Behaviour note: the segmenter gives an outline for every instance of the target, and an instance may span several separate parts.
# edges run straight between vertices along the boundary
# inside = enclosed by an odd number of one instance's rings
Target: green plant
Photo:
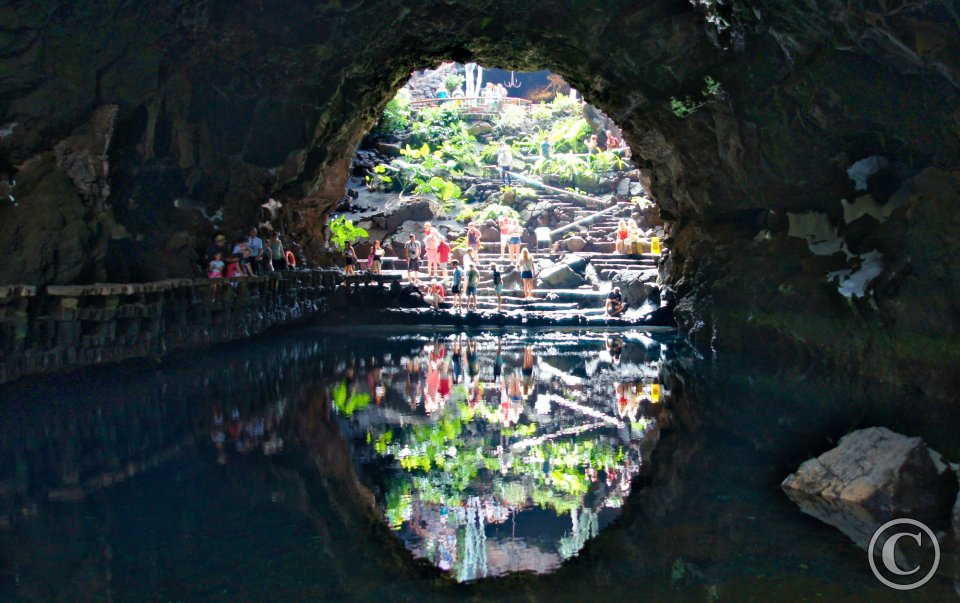
[[[380,132],[393,134],[405,131],[410,127],[410,104],[408,100],[402,96],[397,95],[387,103],[375,129]]]
[[[562,120],[555,125],[546,138],[553,146],[557,153],[569,152],[572,153],[583,153],[588,151],[584,141],[590,137],[592,130],[588,122],[581,117],[573,117]]]
[[[460,198],[462,191],[456,184],[439,176],[432,176],[429,180],[419,181],[414,191],[414,194],[421,195],[434,195],[442,202]]]
[[[705,105],[711,95],[716,97],[722,94],[722,88],[721,84],[708,75],[704,77],[705,88],[700,92],[702,99],[694,101],[689,95],[682,100],[675,97],[671,97],[670,102],[670,109],[678,118],[684,118],[688,116]]]
[[[440,146],[444,140],[448,140],[462,129],[461,109],[454,103],[445,103],[438,107],[428,107],[420,110],[412,121],[411,130],[411,140],[416,143],[427,143],[433,146]]]
[[[515,130],[521,128],[526,120],[526,110],[524,106],[511,104],[503,107],[497,121],[497,127],[500,132]]]
[[[702,103],[696,103],[688,97],[682,101],[674,97],[671,97],[670,102],[671,111],[679,118],[684,118],[695,111],[702,106]]]
[[[550,119],[554,116],[554,111],[552,105],[541,102],[532,107],[530,111],[530,117],[535,121],[546,121]]]
[[[479,212],[477,212],[481,221],[495,220],[498,219],[500,215],[505,213],[514,218],[519,218],[518,212],[512,208],[498,204],[492,204],[485,207]]]
[[[332,393],[332,400],[336,409],[350,418],[354,413],[362,410],[368,406],[371,400],[371,396],[367,393],[357,393],[352,391],[348,392],[346,382],[342,382],[334,386]]]
[[[451,94],[460,86],[464,84],[466,80],[464,76],[458,73],[448,75],[444,81],[444,86],[447,91]]]
[[[352,221],[341,216],[333,219],[329,224],[331,234],[331,241],[341,252],[346,250],[347,246],[353,242],[361,238],[367,237],[370,234],[364,229],[354,225]]]
[[[560,115],[574,116],[582,114],[582,104],[580,99],[574,97],[572,93],[569,95],[557,94],[550,104],[551,109],[554,115]]]
[[[529,187],[523,186],[515,188],[516,198],[522,201],[526,200],[527,201],[534,200],[538,198],[538,192],[534,189]]]
[[[477,212],[474,208],[470,207],[466,207],[457,215],[455,219],[460,222],[465,223],[475,220]]]
[[[481,162],[484,164],[489,165],[496,164],[497,156],[499,149],[499,145],[494,143],[488,143],[482,150],[480,154]]]

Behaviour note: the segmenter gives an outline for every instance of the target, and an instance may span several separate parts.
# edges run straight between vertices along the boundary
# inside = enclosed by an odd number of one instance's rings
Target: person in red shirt
[[[447,266],[450,260],[450,255],[451,249],[446,237],[442,237],[437,248],[438,259],[443,281],[445,281],[447,277]]]

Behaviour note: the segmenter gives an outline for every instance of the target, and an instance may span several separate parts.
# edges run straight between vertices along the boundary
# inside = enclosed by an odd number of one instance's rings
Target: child
[[[467,285],[466,289],[467,303],[467,308],[477,310],[477,290],[480,274],[475,261],[470,266],[467,273]]]
[[[444,291],[442,286],[436,279],[429,285],[425,299],[431,306],[435,310],[439,310],[439,306],[444,300]]]
[[[502,292],[503,290],[502,277],[498,267],[496,264],[491,264],[492,275],[493,283],[497,300],[497,311],[502,312]]]
[[[455,260],[452,262],[453,268],[453,282],[451,288],[451,293],[453,296],[454,311],[459,311],[461,304],[461,296],[463,273],[459,265],[459,261]]]
[[[244,276],[255,276],[253,268],[253,261],[252,252],[249,247],[245,246],[242,252],[241,268]]]
[[[225,264],[222,259],[222,254],[218,252],[215,255],[213,260],[209,264],[209,278],[222,278]]]

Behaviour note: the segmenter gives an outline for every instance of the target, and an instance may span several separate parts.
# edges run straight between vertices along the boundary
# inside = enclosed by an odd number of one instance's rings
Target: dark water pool
[[[432,600],[533,600],[848,601],[955,601],[956,558],[947,550],[936,578],[916,592],[896,593],[879,584],[869,569],[866,553],[837,530],[803,514],[779,491],[779,483],[798,463],[831,447],[837,437],[858,426],[883,425],[924,439],[952,460],[960,459],[956,410],[929,406],[900,392],[874,390],[813,370],[757,367],[735,358],[704,358],[669,333],[549,331],[452,332],[392,329],[310,329],[168,358],[163,364],[133,363],[57,377],[27,379],[0,389],[0,601],[95,600],[149,601]]]

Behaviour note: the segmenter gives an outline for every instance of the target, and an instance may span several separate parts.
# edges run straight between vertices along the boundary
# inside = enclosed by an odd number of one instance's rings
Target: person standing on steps
[[[374,240],[368,260],[369,268],[375,275],[380,275],[382,270],[382,263],[385,252],[379,240]]]
[[[467,306],[468,311],[469,309],[477,310],[477,291],[480,273],[476,262],[473,262],[467,270],[467,284],[466,288]]]
[[[440,274],[438,247],[443,237],[436,228],[432,228],[428,221],[425,225],[425,232],[424,243],[426,254],[428,279]]]
[[[416,238],[415,234],[410,234],[408,242],[404,246],[404,252],[408,266],[407,265],[408,280],[415,285],[419,285],[419,267],[422,248],[421,243]]]
[[[437,249],[438,253],[438,260],[443,282],[446,282],[447,274],[447,266],[450,260],[450,256],[451,248],[445,236],[441,236]]]
[[[512,265],[516,265],[519,261],[522,242],[523,229],[518,220],[512,220],[511,225],[510,237],[508,241],[509,253],[509,260]]]
[[[492,274],[493,283],[497,300],[497,311],[502,312],[502,293],[503,289],[502,276],[498,266],[495,264],[491,264],[490,266]]]
[[[348,244],[344,254],[345,274],[350,275],[354,274],[357,261],[357,256],[352,244]]]
[[[459,312],[461,305],[461,295],[463,282],[463,273],[457,260],[452,261],[453,269],[453,279],[451,289],[451,293],[453,297],[453,310]]]
[[[498,225],[500,232],[500,260],[504,259],[504,254],[510,238],[510,234],[512,223],[512,217],[505,211],[500,213],[498,220]]]
[[[468,252],[472,251],[476,254],[474,258],[475,260],[478,256],[481,245],[481,233],[474,222],[469,222],[466,235]]]
[[[529,249],[525,248],[520,252],[520,261],[521,277],[523,285],[524,299],[533,299],[533,294],[535,263]]]
[[[512,185],[512,177],[510,171],[512,169],[513,157],[511,149],[505,142],[501,142],[497,156],[497,164],[502,182],[506,185]]]

